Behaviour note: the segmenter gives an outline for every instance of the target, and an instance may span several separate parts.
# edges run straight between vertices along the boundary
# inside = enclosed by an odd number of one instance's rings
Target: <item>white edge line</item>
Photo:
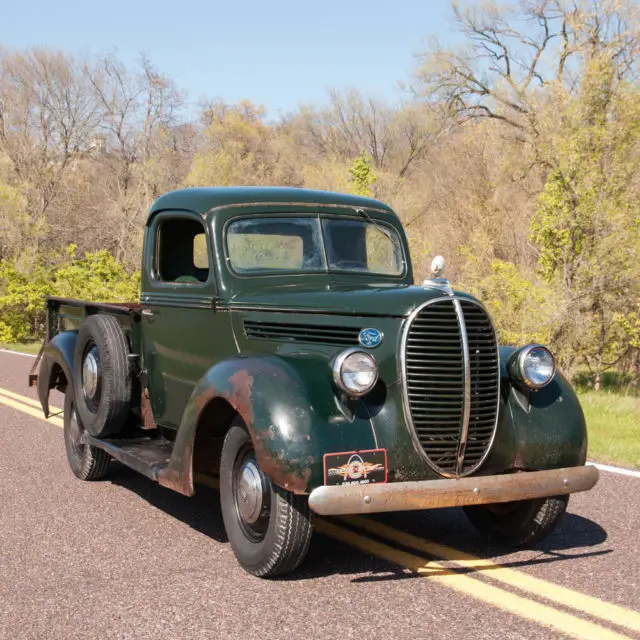
[[[0,348],[0,352],[12,354],[17,355],[24,356],[32,358],[36,358],[37,356],[33,354],[24,353],[7,349],[4,349]]]
[[[594,466],[600,470],[608,472],[616,473],[622,475],[633,477],[640,478],[640,471],[633,470],[614,466],[597,463],[589,461],[588,460],[587,465]]]

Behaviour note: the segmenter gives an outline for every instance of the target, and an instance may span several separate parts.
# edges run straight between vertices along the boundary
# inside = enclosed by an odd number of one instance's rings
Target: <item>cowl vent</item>
[[[248,339],[308,343],[314,343],[344,346],[358,346],[358,336],[361,328],[339,327],[328,325],[315,325],[291,323],[260,322],[246,320],[244,324],[245,335]]]

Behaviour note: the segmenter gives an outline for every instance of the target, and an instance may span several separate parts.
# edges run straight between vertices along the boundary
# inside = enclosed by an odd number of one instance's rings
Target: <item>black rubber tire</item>
[[[93,436],[102,438],[118,435],[125,426],[130,414],[132,383],[128,360],[129,347],[125,336],[118,322],[113,316],[102,314],[88,316],[78,331],[74,355],[73,385],[76,403],[76,410],[86,430]],[[85,355],[90,347],[96,348],[99,355],[99,388],[98,399],[95,406],[88,402],[84,394],[82,372]]]
[[[107,473],[110,457],[105,451],[89,445],[80,443],[79,439],[84,429],[81,421],[74,409],[73,390],[69,387],[65,395],[64,412],[64,439],[68,462],[75,476],[82,480],[93,481],[102,479]],[[71,419],[75,417],[75,425]]]
[[[551,534],[565,513],[569,499],[569,494],[551,497],[491,505],[477,505],[464,507],[465,514],[476,529],[490,541],[515,547],[532,546]]]
[[[313,533],[312,514],[309,510],[307,497],[293,494],[274,485],[266,478],[269,492],[270,510],[268,524],[263,538],[258,541],[252,540],[244,531],[236,508],[233,487],[233,476],[236,459],[241,451],[252,445],[248,431],[240,419],[236,419],[227,433],[223,445],[220,468],[220,489],[222,513],[229,542],[240,565],[249,573],[257,577],[268,578],[289,573],[296,569],[306,556]]]

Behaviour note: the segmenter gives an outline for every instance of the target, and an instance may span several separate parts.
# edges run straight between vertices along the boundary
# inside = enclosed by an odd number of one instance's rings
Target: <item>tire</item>
[[[75,347],[73,385],[76,410],[86,430],[95,437],[106,437],[119,435],[129,419],[132,391],[132,383],[127,356],[129,352],[127,340],[119,324],[112,315],[96,314],[86,318],[78,333]]]
[[[295,495],[274,485],[258,466],[250,436],[243,422],[237,418],[227,433],[223,445],[220,468],[220,487],[222,514],[230,544],[239,563],[247,572],[255,576],[267,578],[288,573],[296,569],[307,554],[313,531],[312,516],[309,510],[306,496]],[[261,486],[261,500],[240,504],[242,469]],[[247,505],[259,504],[262,508],[254,508],[251,517],[258,517],[256,522],[248,522],[246,516]],[[241,516],[241,507],[244,511],[246,517]]]
[[[65,394],[64,413],[64,439],[68,462],[75,476],[82,480],[93,481],[102,479],[106,474],[110,459],[109,455],[103,450],[80,442],[80,438],[85,430],[76,412],[73,397],[73,391],[70,387]]]
[[[489,540],[510,546],[518,547],[535,545],[551,533],[562,518],[566,510],[570,495],[561,495],[552,497],[489,505],[477,505],[464,507],[465,514],[475,528]]]

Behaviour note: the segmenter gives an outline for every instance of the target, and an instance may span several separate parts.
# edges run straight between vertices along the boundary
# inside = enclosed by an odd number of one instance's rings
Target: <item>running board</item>
[[[81,442],[105,451],[114,459],[157,482],[159,473],[168,466],[173,447],[173,442],[163,438],[155,438],[143,437],[132,439],[110,439],[104,440],[96,438],[85,432],[82,436]]]

